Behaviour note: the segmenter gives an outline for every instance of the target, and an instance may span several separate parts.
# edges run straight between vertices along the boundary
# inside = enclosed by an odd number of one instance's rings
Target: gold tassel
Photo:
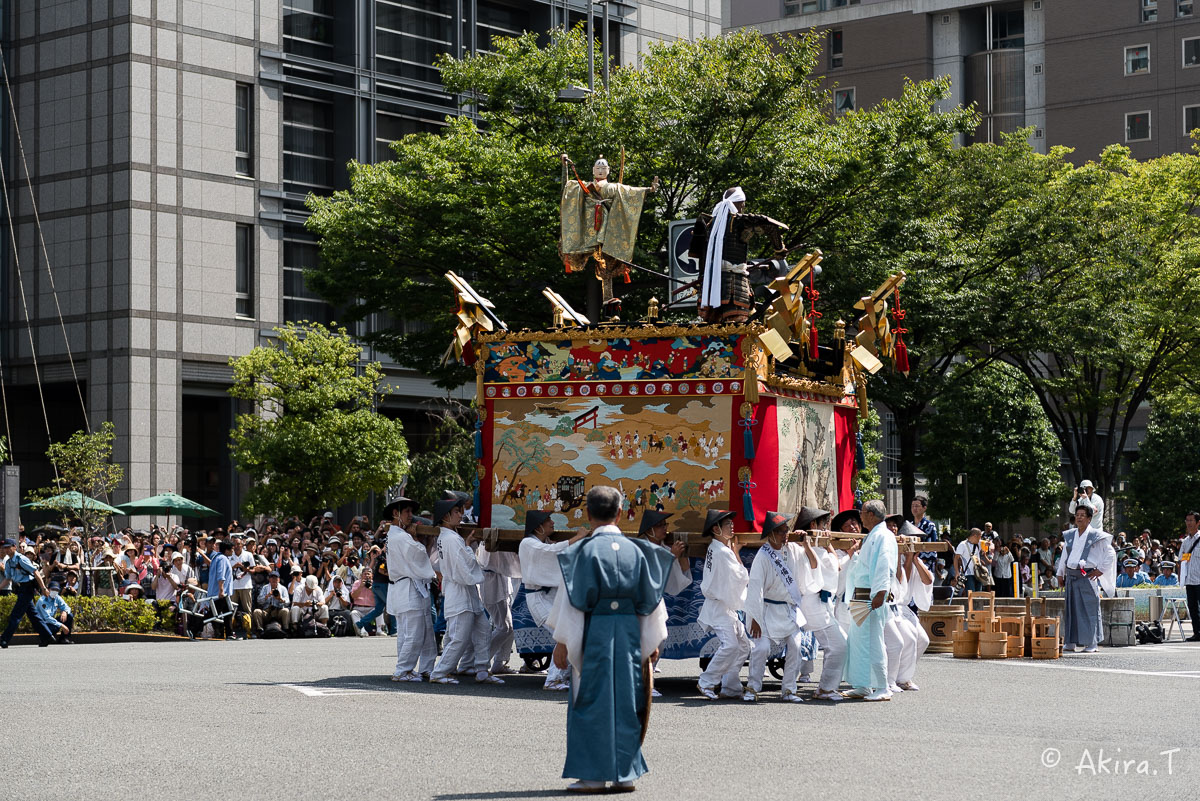
[[[490,350],[486,344],[479,343],[476,355],[476,393],[477,403],[482,410],[485,401],[484,390],[484,382],[485,366]]]
[[[744,336],[742,340],[742,348],[744,360],[743,389],[745,401],[756,405],[759,401],[759,392],[758,381],[759,377],[758,362],[760,354],[752,336]]]

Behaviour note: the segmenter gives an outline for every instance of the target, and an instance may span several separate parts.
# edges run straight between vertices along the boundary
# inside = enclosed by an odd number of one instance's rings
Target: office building
[[[4,54],[16,112],[5,109],[4,166],[17,247],[5,233],[2,249],[0,344],[14,452],[26,488],[49,482],[46,425],[59,441],[90,422],[114,421],[118,434],[115,455],[128,476],[114,502],[173,489],[236,517],[244,484],[231,467],[226,442],[237,408],[226,393],[231,376],[228,360],[268,340],[272,327],[291,320],[329,320],[330,309],[305,286],[303,271],[318,259],[316,244],[304,229],[304,196],[345,187],[344,163],[388,158],[387,142],[410,132],[434,130],[459,104],[441,88],[434,58],[485,50],[493,36],[540,30],[585,18],[588,4],[573,0],[42,0],[22,3],[0,2]],[[613,57],[629,65],[653,41],[720,34],[719,0],[612,1],[608,6]],[[386,409],[419,433],[424,417],[417,404],[442,393],[416,373],[388,363],[389,380],[396,390]]]

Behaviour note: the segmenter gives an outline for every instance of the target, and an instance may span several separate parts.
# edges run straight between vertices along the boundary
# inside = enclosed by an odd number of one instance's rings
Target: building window
[[[307,287],[304,274],[306,270],[316,269],[319,265],[319,248],[303,228],[285,230],[283,269],[283,317],[285,322],[313,321],[328,325],[334,318],[332,307],[321,299],[315,291]]]
[[[241,317],[253,317],[254,256],[253,245],[253,226],[238,224],[236,228],[235,246],[236,250],[236,269],[235,288],[236,298],[235,313]]]
[[[1200,127],[1200,105],[1193,105],[1183,107],[1184,117],[1184,137],[1190,136],[1192,132]]]
[[[253,119],[252,86],[245,84],[237,84],[235,89],[236,105],[236,171],[238,175],[249,176],[253,175],[252,167],[253,151]]]
[[[1183,68],[1200,66],[1200,38],[1191,38],[1189,39],[1184,39],[1182,43],[1183,53]]]
[[[1177,5],[1177,16],[1182,18],[1193,16],[1193,0],[1178,0]]]
[[[285,52],[299,55],[328,60],[332,60],[333,50],[334,0],[283,0],[283,44]]]
[[[835,69],[843,66],[843,33],[841,29],[833,29],[828,32],[829,54],[829,69]]]
[[[1157,0],[1141,0],[1141,22],[1155,22],[1157,19]]]
[[[403,4],[386,0],[377,0],[376,5],[376,70],[386,74],[435,84],[440,82],[440,73],[433,65],[440,54],[455,55],[455,19],[453,13],[446,12],[444,3],[422,1],[415,3],[409,0]]]
[[[477,31],[476,46],[478,52],[490,52],[494,37],[505,37],[510,38],[519,37],[530,28],[529,12],[511,7],[481,2],[477,3]],[[613,51],[609,54],[619,64],[620,60]]]
[[[834,93],[834,104],[835,114],[840,115],[845,113],[854,111],[856,108],[856,92],[855,87],[837,88]]]
[[[1149,44],[1124,47],[1124,72],[1126,76],[1141,74],[1148,74],[1150,70]]]
[[[333,104],[326,93],[314,93],[310,96],[284,94],[284,148],[284,191],[306,194],[312,191],[320,193],[331,192],[333,188]]]
[[[396,155],[391,146],[392,142],[399,140],[408,135],[419,133],[434,133],[445,127],[444,116],[435,119],[437,114],[414,108],[404,108],[400,106],[385,105],[381,103],[376,116],[376,162],[388,161]]]
[[[801,14],[815,13],[820,10],[820,4],[819,0],[787,0],[784,4],[784,16],[795,16]]]
[[[1024,12],[1019,10],[1005,12],[997,11],[993,14],[994,23],[992,49],[1019,49],[1025,46],[1024,25]]]
[[[1125,142],[1143,141],[1151,139],[1151,112],[1147,110],[1125,114]]]
[[[836,8],[859,4],[861,0],[832,0],[832,7]]]

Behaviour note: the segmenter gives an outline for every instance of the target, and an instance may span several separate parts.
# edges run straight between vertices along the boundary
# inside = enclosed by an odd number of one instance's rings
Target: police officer
[[[33,629],[39,636],[39,647],[46,647],[52,642],[52,636],[37,617],[34,611],[34,599],[36,591],[40,590],[43,595],[47,592],[42,576],[33,564],[26,556],[15,551],[15,542],[10,539],[5,539],[0,542],[0,554],[8,558],[4,571],[4,578],[14,586],[16,600],[3,633],[0,637],[0,648],[7,648],[10,640],[17,628],[22,615],[27,617]]]

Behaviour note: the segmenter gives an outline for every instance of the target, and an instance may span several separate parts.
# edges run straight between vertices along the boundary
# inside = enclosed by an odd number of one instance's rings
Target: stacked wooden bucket
[[[994,659],[1030,657],[1036,659],[1056,659],[1062,654],[1057,618],[1033,616],[1031,600],[1026,600],[1023,614],[1001,614],[996,605],[995,593],[990,592],[970,592],[966,610],[954,627],[950,650],[955,658],[971,658]],[[1009,608],[1002,611],[1016,611]]]

